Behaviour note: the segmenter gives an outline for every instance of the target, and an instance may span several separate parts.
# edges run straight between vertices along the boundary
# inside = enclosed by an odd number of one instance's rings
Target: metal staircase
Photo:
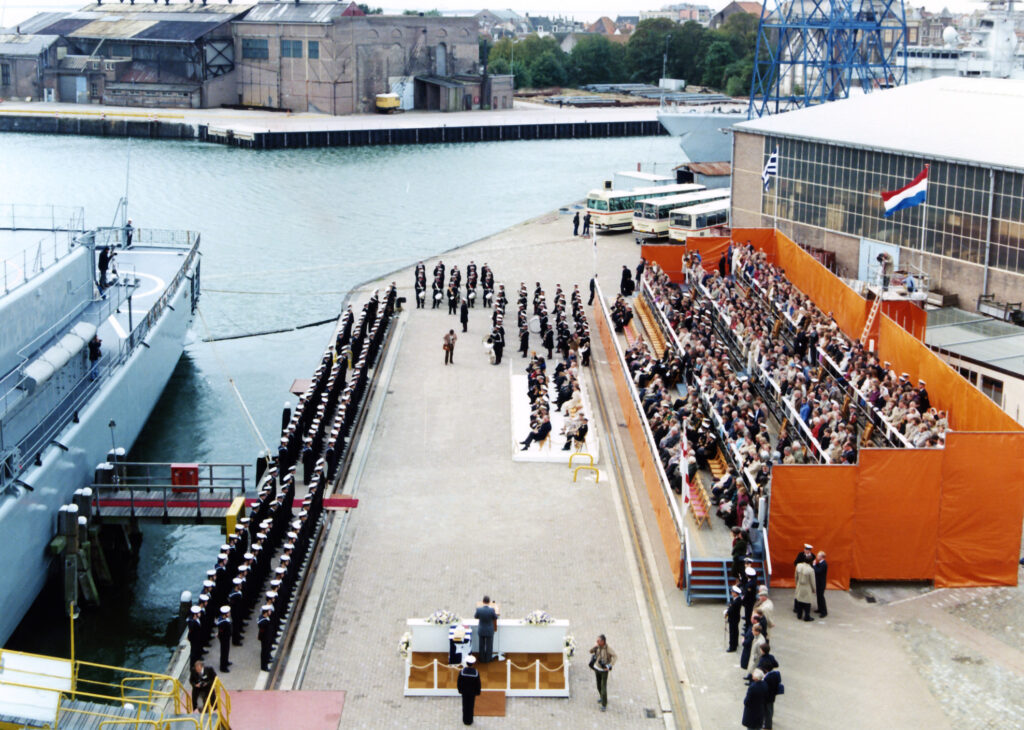
[[[728,603],[729,599],[730,586],[734,582],[729,576],[729,569],[732,563],[732,559],[708,558],[691,558],[687,564],[686,599],[688,606],[696,599],[722,600]],[[768,585],[768,581],[762,561],[756,561],[751,564],[757,572],[758,582]]]

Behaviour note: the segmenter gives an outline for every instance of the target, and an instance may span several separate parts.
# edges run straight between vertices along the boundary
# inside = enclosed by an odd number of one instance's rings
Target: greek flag
[[[778,151],[777,148],[770,156],[765,165],[762,175],[762,179],[765,192],[769,189],[772,176],[777,176],[778,172]]]

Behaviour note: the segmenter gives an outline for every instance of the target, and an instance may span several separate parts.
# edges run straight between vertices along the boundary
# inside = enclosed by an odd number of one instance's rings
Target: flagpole
[[[921,206],[921,232],[919,252],[919,271],[923,276],[923,257],[925,246],[926,225],[927,221],[926,213],[927,209],[927,194]],[[926,164],[925,168],[926,174],[928,173],[930,166]]]
[[[777,230],[778,212],[778,197],[780,185],[779,174],[779,167],[778,146],[776,146],[774,150],[776,164],[775,179],[775,183],[773,219],[773,228]]]

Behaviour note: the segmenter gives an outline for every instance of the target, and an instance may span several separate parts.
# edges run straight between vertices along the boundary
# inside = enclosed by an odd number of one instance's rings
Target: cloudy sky
[[[637,14],[641,11],[661,7],[664,3],[659,1],[649,2],[634,0],[558,0],[548,3],[539,3],[535,0],[526,0],[526,4],[522,5],[507,1],[490,5],[495,8],[510,7],[520,13],[529,13],[535,15],[561,15],[591,21],[603,15],[611,16]],[[0,0],[0,26],[11,26],[41,11],[78,9],[86,5],[82,0]],[[445,11],[464,11],[471,15],[485,5],[475,6],[469,5],[463,0],[437,0],[433,2],[418,2],[412,0],[407,4],[393,4],[395,0],[380,0],[369,4],[382,6],[386,11],[399,13],[405,9],[429,10],[435,8]],[[968,12],[976,8],[983,7],[983,3],[969,0],[926,0],[922,4],[917,1],[910,3],[915,7],[921,4],[930,9],[939,10],[946,5],[955,12]],[[717,9],[727,4],[728,0],[705,0],[704,4]],[[112,3],[118,0],[104,0],[105,3]],[[172,0],[174,4],[185,0]],[[219,2],[224,0],[210,0]]]

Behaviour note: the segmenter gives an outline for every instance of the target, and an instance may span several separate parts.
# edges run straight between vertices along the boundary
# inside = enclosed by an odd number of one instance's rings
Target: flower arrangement
[[[546,612],[542,610],[535,610],[531,612],[523,619],[524,623],[532,625],[545,625],[554,623],[554,619]]]
[[[406,632],[400,639],[398,647],[399,653],[402,658],[408,658],[410,652],[411,636],[411,632]]]
[[[426,622],[437,625],[450,625],[461,622],[461,620],[459,616],[453,612],[446,610],[437,610],[425,619]]]
[[[564,641],[564,645],[563,652],[566,659],[570,659],[574,656],[577,646],[575,638],[572,634],[566,634]]]

